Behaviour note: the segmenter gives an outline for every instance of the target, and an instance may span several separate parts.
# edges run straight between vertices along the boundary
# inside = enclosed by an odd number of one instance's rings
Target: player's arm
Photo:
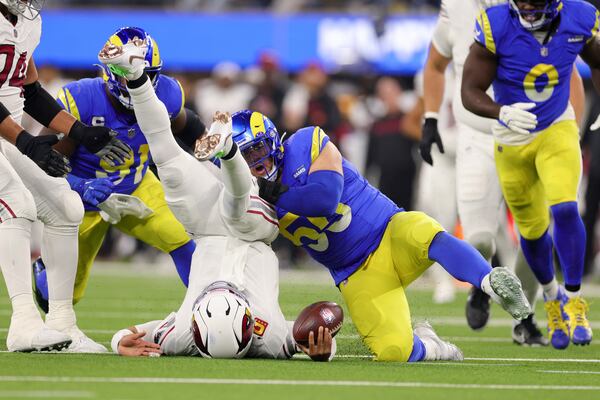
[[[324,146],[318,156],[311,165],[307,179],[304,185],[288,187],[277,182],[271,182],[264,179],[259,179],[260,191],[260,196],[266,200],[289,212],[302,216],[311,217],[324,217],[333,215],[336,211],[342,195],[344,184],[344,180],[341,154],[335,145],[328,141]]]
[[[184,149],[190,152],[193,151],[196,141],[199,138],[206,133],[206,127],[202,122],[196,112],[187,108],[182,108],[178,115],[171,121],[171,129],[174,135],[180,144],[185,146]]]
[[[111,346],[114,353],[124,356],[151,356],[151,354],[161,354],[160,346],[151,340],[151,335],[155,328],[163,321],[161,320],[157,320],[134,326],[129,327],[116,332],[111,341]]]
[[[575,114],[576,121],[578,126],[581,126],[585,110],[585,91],[582,79],[576,67],[574,65],[570,83],[570,103],[572,104]]]
[[[509,105],[500,105],[490,98],[486,92],[495,78],[497,71],[497,56],[477,42],[471,46],[464,66],[461,90],[461,96],[464,107],[473,113],[483,117],[497,119],[504,126],[516,133],[527,135],[537,126],[537,115],[526,111],[535,107],[535,103],[517,103]]]
[[[130,157],[128,146],[115,138],[117,133],[106,127],[98,126],[88,126],[80,122],[72,115],[65,111],[41,85],[38,80],[38,73],[32,57],[29,62],[23,88],[25,103],[24,111],[30,115],[41,124],[55,131],[64,133],[77,143],[82,145],[91,152],[101,157],[106,157],[108,162],[115,165],[123,163],[125,159]]]
[[[581,57],[591,69],[591,75],[592,81],[597,93],[600,93],[600,41],[597,34],[591,39],[587,42],[580,54]]]
[[[424,84],[423,98],[424,104],[424,121],[422,131],[422,138],[419,147],[421,156],[425,162],[433,166],[433,161],[431,155],[431,148],[434,143],[437,145],[440,152],[444,153],[443,143],[438,128],[438,114],[443,101],[445,84],[445,72],[451,59],[443,55],[432,42],[427,60],[425,66],[423,74]]]

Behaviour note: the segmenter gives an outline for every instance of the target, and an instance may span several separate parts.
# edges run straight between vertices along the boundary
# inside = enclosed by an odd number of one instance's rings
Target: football
[[[336,302],[322,301],[310,305],[302,310],[295,321],[293,327],[293,336],[296,342],[304,346],[308,346],[309,335],[310,331],[314,331],[316,341],[316,335],[320,326],[328,328],[332,336],[335,336],[341,328],[343,323],[343,310]]]

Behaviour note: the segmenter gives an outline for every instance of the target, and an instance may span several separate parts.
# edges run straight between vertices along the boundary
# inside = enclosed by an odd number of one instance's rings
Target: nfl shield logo
[[[132,139],[136,134],[136,132],[134,128],[130,128],[127,135],[129,139]]]

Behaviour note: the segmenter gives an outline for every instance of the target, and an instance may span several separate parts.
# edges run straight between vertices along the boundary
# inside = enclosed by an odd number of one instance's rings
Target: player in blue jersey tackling
[[[117,76],[107,66],[103,65],[103,78],[85,79],[68,84],[59,92],[58,103],[82,122],[96,126],[107,126],[118,133],[117,137],[131,147],[129,158],[120,166],[110,166],[81,146],[63,146],[58,149],[69,156],[72,170],[67,178],[73,190],[79,193],[84,203],[85,215],[79,231],[79,257],[73,302],[78,302],[84,295],[92,265],[111,223],[119,230],[171,255],[181,279],[187,287],[191,259],[195,246],[182,225],[168,208],[162,186],[152,171],[148,170],[150,159],[149,146],[137,122],[125,81]],[[145,70],[150,77],[159,98],[167,107],[174,134],[182,147],[192,149],[196,140],[206,129],[193,111],[184,108],[184,93],[178,81],[161,73],[162,62],[157,44],[143,29],[132,27],[118,29],[107,42],[120,45],[135,37],[149,42]],[[34,264],[34,272],[36,276],[36,298],[43,309],[47,303],[47,287],[45,270],[42,260],[38,259]]]
[[[579,0],[510,0],[508,4],[494,7],[482,12],[476,21],[475,40],[465,64],[462,87],[462,101],[469,111],[498,121],[493,130],[496,143],[495,159],[500,182],[505,199],[517,222],[524,254],[535,275],[543,286],[551,344],[558,349],[566,348],[570,342],[581,345],[590,344],[593,332],[587,319],[588,304],[580,295],[585,245],[585,230],[577,208],[577,194],[581,173],[581,156],[578,131],[572,107],[569,103],[570,81],[573,65],[578,55],[591,67],[594,85],[600,89],[600,44],[597,35],[600,24],[600,14],[591,4]],[[559,287],[554,274],[552,255],[553,241],[563,270],[566,291]],[[549,208],[554,220],[553,239],[549,234]],[[493,84],[495,100],[484,93]]]

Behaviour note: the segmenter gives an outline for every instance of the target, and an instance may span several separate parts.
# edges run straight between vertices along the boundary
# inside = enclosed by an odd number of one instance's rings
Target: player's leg
[[[192,255],[196,247],[194,242],[190,239],[183,226],[175,217],[167,205],[162,185],[151,171],[147,171],[139,186],[132,194],[144,202],[154,213],[143,221],[133,216],[126,216],[116,225],[118,229],[170,255],[174,263],[180,278],[186,287],[188,286]]]
[[[76,317],[73,307],[73,292],[78,260],[78,230],[84,214],[83,205],[79,196],[76,192],[72,191],[65,179],[49,177],[28,158],[24,156],[13,146],[5,146],[5,154],[22,179],[25,185],[31,192],[36,203],[38,217],[44,224],[44,229],[42,237],[42,257],[47,268],[49,304],[49,312],[46,317],[46,324],[52,328],[68,334],[74,340],[68,350],[75,352],[101,352],[106,351],[105,347],[91,340],[76,326]]]
[[[585,246],[585,229],[577,207],[577,195],[581,174],[581,157],[578,130],[574,121],[564,121],[553,125],[544,132],[536,158],[536,164],[554,220],[554,243],[563,271],[566,293],[569,299],[563,308],[569,317],[569,326],[571,339],[574,344],[589,344],[592,338],[592,331],[587,318],[588,307],[587,303],[580,295],[581,282],[583,274],[583,270]]]
[[[565,348],[569,343],[567,327],[562,317],[561,306],[558,299],[559,289],[554,273],[552,258],[552,241],[548,233],[549,217],[544,190],[535,166],[535,156],[542,136],[538,136],[534,141],[526,145],[516,146],[496,145],[495,156],[498,174],[505,199],[512,213],[519,230],[521,247],[524,255],[535,276],[544,289],[545,307],[548,318],[548,330],[552,345],[556,348]]]
[[[12,313],[10,325],[7,336],[7,347],[9,351],[24,351],[58,349],[65,347],[70,343],[70,339],[67,335],[47,328],[34,304],[31,286],[31,271],[29,267],[30,255],[30,241],[31,223],[35,218],[36,210],[33,198],[2,153],[0,153],[0,265],[12,307]]]
[[[392,229],[388,227],[379,246],[361,267],[339,285],[340,290],[348,307],[351,318],[363,340],[378,361],[396,361],[409,362],[440,359],[451,360],[462,359],[462,353],[454,346],[441,340],[427,330],[427,337],[422,338],[413,332],[409,308],[402,282],[399,277],[392,252]],[[397,259],[405,265],[411,262],[397,255]],[[428,266],[433,263],[428,259]],[[420,272],[427,268],[423,267]]]
[[[502,198],[494,163],[493,154],[493,139],[491,135],[479,132],[463,124],[459,124],[459,131],[457,155],[457,192],[458,212],[463,230],[465,240],[479,251],[489,263],[496,251],[496,236],[498,229],[498,219]],[[475,286],[470,291],[466,306],[466,314],[468,325],[473,329],[481,329],[486,325],[490,314],[490,297]]]
[[[77,304],[83,297],[87,286],[93,263],[99,251],[110,225],[102,219],[98,212],[87,211],[79,228],[78,244],[79,250],[78,261],[73,293],[73,304]],[[47,271],[42,258],[40,258],[34,262],[34,279],[36,290],[36,298],[40,307],[47,313],[48,311],[48,291],[42,289],[48,287],[47,276]]]

